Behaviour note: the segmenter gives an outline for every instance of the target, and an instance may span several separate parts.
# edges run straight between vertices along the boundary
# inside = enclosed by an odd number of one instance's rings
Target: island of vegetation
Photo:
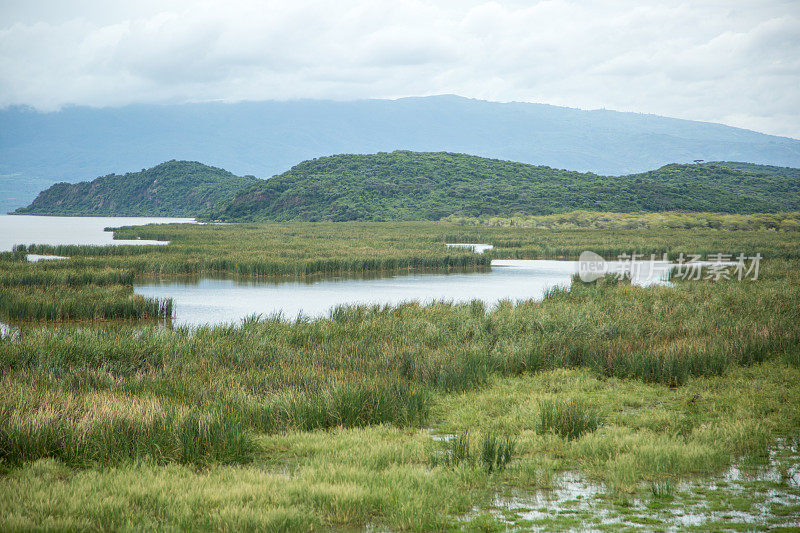
[[[148,169],[122,175],[111,174],[97,178],[90,182],[70,183],[58,183],[41,192],[30,206],[17,209],[13,214],[59,215],[68,216],[154,216],[195,217],[221,202],[229,200],[239,191],[258,182],[254,176],[237,176],[225,170],[205,165],[197,162],[172,160]]]

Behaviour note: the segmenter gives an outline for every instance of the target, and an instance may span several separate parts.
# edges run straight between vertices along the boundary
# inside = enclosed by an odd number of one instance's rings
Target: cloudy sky
[[[757,0],[628,2],[623,1],[341,0],[239,1],[165,0],[140,2],[3,0],[0,6],[0,107],[23,104],[48,112],[69,104],[112,106],[138,102],[228,101],[309,98],[385,98],[449,93],[490,100],[539,102],[588,109],[603,108],[717,122],[800,139],[800,1]]]

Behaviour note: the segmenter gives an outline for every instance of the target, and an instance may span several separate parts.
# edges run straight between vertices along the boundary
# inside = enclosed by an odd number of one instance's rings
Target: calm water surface
[[[71,244],[107,245],[112,244],[167,244],[163,241],[135,240],[113,240],[113,232],[106,232],[103,228],[147,224],[193,222],[193,219],[185,218],[123,217],[61,217],[22,215],[0,215],[0,251],[10,251],[15,244],[46,244],[50,245]]]
[[[174,324],[195,326],[207,324],[235,323],[252,314],[267,316],[279,313],[286,319],[294,319],[300,314],[311,317],[327,316],[334,307],[347,304],[387,304],[396,305],[404,302],[415,301],[425,304],[440,300],[466,302],[476,299],[484,301],[489,308],[502,300],[522,301],[531,299],[540,300],[548,290],[557,287],[569,287],[579,264],[575,261],[533,260],[493,260],[491,272],[402,274],[373,279],[327,278],[312,282],[294,281],[277,282],[216,279],[154,281],[136,285],[135,292],[148,297],[172,298],[174,303]],[[664,282],[659,275],[652,279],[639,278],[633,281],[642,285]]]
[[[140,282],[135,287],[135,292],[144,296],[174,299],[174,324],[195,326],[207,324],[234,323],[254,314],[266,316],[280,314],[287,319],[293,319],[300,314],[311,317],[327,316],[335,306],[354,304],[396,305],[404,302],[417,301],[423,304],[439,301],[466,302],[477,299],[491,307],[503,300],[520,301],[541,299],[548,290],[557,287],[568,287],[577,271],[577,261],[531,260],[493,260],[491,271],[463,273],[404,273],[372,278],[329,277],[311,281],[276,281],[229,279],[172,280]],[[18,216],[0,215],[0,250],[10,250],[14,244],[166,244],[159,241],[114,241],[112,232],[106,232],[103,228],[143,224],[193,222],[184,218],[72,217]],[[641,285],[666,282],[666,276],[659,273],[651,274],[645,267],[633,281]],[[467,245],[479,253],[491,247],[485,245]]]

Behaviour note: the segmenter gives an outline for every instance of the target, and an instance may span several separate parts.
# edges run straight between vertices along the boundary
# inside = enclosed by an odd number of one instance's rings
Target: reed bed
[[[92,406],[81,420],[83,444],[67,460],[113,462],[136,455],[160,457],[156,449],[135,445],[117,454],[102,455],[95,452],[108,427],[124,428],[113,413],[143,399],[156,400],[166,414],[154,425],[118,430],[140,436],[156,430],[168,433],[169,442],[178,443],[185,413],[235,429],[237,435],[387,424],[415,427],[426,423],[437,394],[474,389],[487,383],[493,375],[506,376],[563,368],[587,368],[600,375],[679,387],[697,377],[723,375],[734,365],[751,365],[771,359],[784,360],[800,350],[800,275],[793,260],[765,263],[762,278],[756,282],[681,282],[675,286],[644,289],[622,282],[586,284],[575,282],[570,290],[554,291],[541,302],[505,303],[488,311],[482,303],[340,307],[324,320],[250,319],[238,325],[171,330],[153,326],[69,326],[24,328],[18,339],[0,339],[0,372],[8,387],[19,387],[30,399],[58,390],[49,407],[69,413],[73,403],[91,395],[108,394],[114,408]],[[4,456],[10,463],[39,455],[65,457],[65,452],[51,446],[53,430],[69,442],[71,423],[47,424],[27,402],[16,402],[15,420],[42,420],[41,425],[22,426],[3,416]],[[593,427],[581,406],[554,404],[545,427],[575,439]],[[179,453],[174,446],[160,460],[201,461],[224,453]]]
[[[465,432],[449,436],[440,442],[439,446],[429,454],[429,463],[432,468],[441,467],[447,468],[466,467],[479,467],[489,474],[504,470],[514,457],[516,444],[516,440],[513,436],[506,434],[500,435],[491,431],[482,434],[481,444],[474,444],[469,432]]]
[[[562,229],[597,229],[610,230],[651,229],[662,230],[685,229],[709,229],[731,231],[771,230],[786,231],[800,231],[800,213],[793,212],[761,214],[737,214],[690,212],[621,213],[588,211],[573,211],[548,215],[492,216],[474,217],[450,216],[446,220],[464,226],[506,227],[544,229],[551,230]]]
[[[77,396],[60,391],[42,391],[34,397],[30,390],[13,383],[6,382],[0,403],[0,463],[19,464],[46,457],[56,458],[72,466],[86,466],[97,463],[111,464],[145,458],[161,463],[172,462],[199,464],[214,462],[242,462],[251,458],[255,447],[251,433],[241,431],[241,420],[226,412],[166,409],[157,402],[131,398],[115,398],[111,394],[95,393]]]
[[[575,440],[585,433],[594,431],[600,426],[601,421],[598,415],[581,401],[574,399],[553,399],[540,403],[539,431],[543,433],[552,432],[567,440]]]
[[[0,316],[13,320],[62,321],[77,320],[118,320],[168,318],[172,316],[172,299],[147,298],[134,294],[131,286],[82,286],[76,289],[47,285],[43,291],[41,286],[17,286],[9,288],[0,288]]]
[[[482,387],[494,375],[507,376],[565,368],[587,368],[599,375],[679,387],[696,377],[723,375],[733,365],[752,365],[774,358],[791,361],[800,350],[800,273],[797,259],[800,242],[791,232],[772,232],[678,231],[663,233],[461,228],[448,224],[414,223],[392,225],[368,223],[216,226],[176,225],[121,229],[118,237],[167,238],[174,244],[148,247],[28,247],[0,257],[0,316],[13,319],[52,321],[162,318],[172,316],[172,301],[146,299],[132,293],[132,279],[141,274],[210,273],[275,276],[408,269],[482,268],[491,256],[445,248],[446,241],[495,243],[494,256],[568,256],[586,248],[607,254],[614,252],[698,250],[732,246],[727,251],[752,251],[769,241],[759,281],[679,282],[675,286],[644,289],[608,279],[588,285],[575,280],[569,290],[552,290],[542,302],[504,303],[489,311],[482,303],[384,306],[343,306],[321,320],[250,319],[238,325],[171,330],[151,325],[24,327],[18,336],[0,339],[0,376],[26,400],[4,404],[2,456],[8,463],[53,456],[72,462],[112,463],[145,456],[161,461],[246,460],[247,434],[378,425],[418,426],[426,423],[436,395]],[[581,411],[566,408],[554,408],[551,429],[570,438]],[[147,423],[125,414],[128,405],[148,399],[161,406]],[[54,391],[52,424],[33,407],[32,399]],[[107,394],[110,404],[88,403],[80,421],[69,417],[74,404],[96,394]],[[25,263],[23,252],[69,254],[70,260],[31,264]],[[129,445],[110,441],[109,430],[131,441]],[[498,441],[490,447],[502,459],[504,453]],[[220,428],[221,444],[214,443],[213,427]],[[490,469],[502,468],[498,458]]]
[[[770,259],[800,259],[800,232],[766,230],[730,231],[715,229],[612,230],[467,227],[449,223],[411,222],[393,224],[367,223],[319,223],[208,225],[182,224],[129,227],[116,230],[115,236],[127,239],[168,239],[172,244],[165,246],[123,246],[39,245],[17,246],[14,251],[0,256],[0,288],[27,287],[32,294],[26,299],[18,293],[8,295],[10,301],[0,307],[6,318],[55,320],[124,317],[129,318],[163,316],[167,309],[152,302],[132,302],[118,298],[112,290],[105,306],[68,304],[66,312],[58,312],[53,304],[35,304],[41,292],[54,288],[96,286],[131,286],[137,276],[238,276],[250,278],[301,278],[331,274],[346,275],[404,271],[465,271],[489,268],[492,258],[557,258],[574,259],[587,249],[609,258],[615,258],[622,254],[663,255],[676,259],[681,253],[705,256],[718,253],[753,255],[759,253]],[[484,254],[443,246],[453,242],[493,244],[495,248]],[[27,264],[23,257],[28,253],[68,256],[67,260]]]
[[[0,340],[0,471],[4,471],[5,528],[24,530],[47,522],[57,529],[130,527],[131,516],[155,527],[192,529],[201,515],[204,529],[306,529],[382,527],[425,530],[454,528],[451,516],[467,516],[489,489],[551,487],[559,471],[576,468],[623,494],[640,489],[663,504],[685,476],[718,472],[743,454],[764,453],[769,440],[797,432],[797,368],[800,351],[800,241],[789,231],[668,230],[663,232],[460,227],[448,223],[158,226],[120,230],[119,236],[170,239],[169,247],[31,248],[70,256],[69,260],[27,264],[28,247],[0,254],[0,306],[32,302],[17,315],[53,316],[64,323],[25,322]],[[148,323],[106,321],[73,323],[63,317],[102,318],[119,302],[133,301],[131,276],[176,274],[292,277],[419,268],[438,270],[483,268],[491,257],[574,257],[587,248],[612,258],[616,252],[760,252],[765,257],[759,281],[676,281],[673,287],[639,288],[613,278],[552,291],[541,301],[487,307],[484,303],[341,307],[322,320],[251,317],[239,324],[191,329]],[[445,249],[445,242],[486,242],[497,246],[490,255]],[[433,443],[423,427],[432,424],[454,438]],[[47,314],[63,302],[84,306],[68,313]]]
[[[77,268],[73,265],[60,265],[54,269],[52,264],[46,265],[26,262],[10,265],[4,265],[0,273],[0,287],[16,287],[33,286],[46,288],[51,287],[78,287],[90,285],[102,286],[115,285],[133,285],[135,277],[134,271],[114,268],[93,269],[89,268]]]

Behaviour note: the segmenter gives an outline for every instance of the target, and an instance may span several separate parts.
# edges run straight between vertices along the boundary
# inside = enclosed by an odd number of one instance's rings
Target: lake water
[[[378,278],[360,279],[342,277],[326,278],[315,281],[263,281],[224,279],[174,280],[154,281],[135,285],[135,293],[148,297],[173,298],[174,324],[194,326],[208,324],[235,323],[248,316],[259,314],[265,317],[279,313],[286,319],[294,319],[300,314],[311,317],[326,317],[334,307],[346,304],[384,304],[396,305],[404,302],[418,301],[424,304],[441,300],[457,302],[467,302],[477,298],[492,307],[502,300],[522,301],[531,299],[540,300],[547,291],[555,287],[569,287],[578,269],[578,261],[534,260],[494,260],[490,272],[400,274]],[[666,276],[659,272],[651,273],[642,266],[634,280],[638,285],[666,284]]]
[[[248,316],[256,314],[268,316],[280,313],[284,318],[292,319],[301,314],[311,317],[327,316],[334,307],[347,304],[392,305],[413,301],[425,304],[437,301],[467,302],[475,299],[482,300],[490,308],[502,300],[520,301],[541,299],[547,291],[555,287],[568,287],[578,270],[578,261],[532,260],[493,260],[491,270],[465,273],[404,273],[367,277],[329,277],[312,280],[275,281],[230,279],[168,280],[140,282],[134,288],[136,293],[147,297],[172,298],[174,303],[174,324],[195,326],[206,324],[235,323]],[[79,217],[6,216],[0,216],[0,250],[10,250],[14,244],[166,244],[161,241],[115,241],[111,232],[103,231],[107,227],[161,223],[177,223],[194,221],[183,218]],[[638,285],[667,284],[667,263],[640,262],[634,271],[633,282]],[[453,245],[471,247],[477,254],[492,248],[485,244]],[[609,271],[613,272],[623,265],[609,261]],[[30,255],[29,260],[53,258]]]
[[[88,245],[131,244],[135,245],[156,244],[167,244],[163,241],[137,240],[113,240],[113,232],[106,232],[103,228],[147,224],[193,222],[191,218],[121,217],[60,217],[25,215],[0,215],[0,251],[10,251],[15,244],[45,244],[52,245],[67,244]]]

